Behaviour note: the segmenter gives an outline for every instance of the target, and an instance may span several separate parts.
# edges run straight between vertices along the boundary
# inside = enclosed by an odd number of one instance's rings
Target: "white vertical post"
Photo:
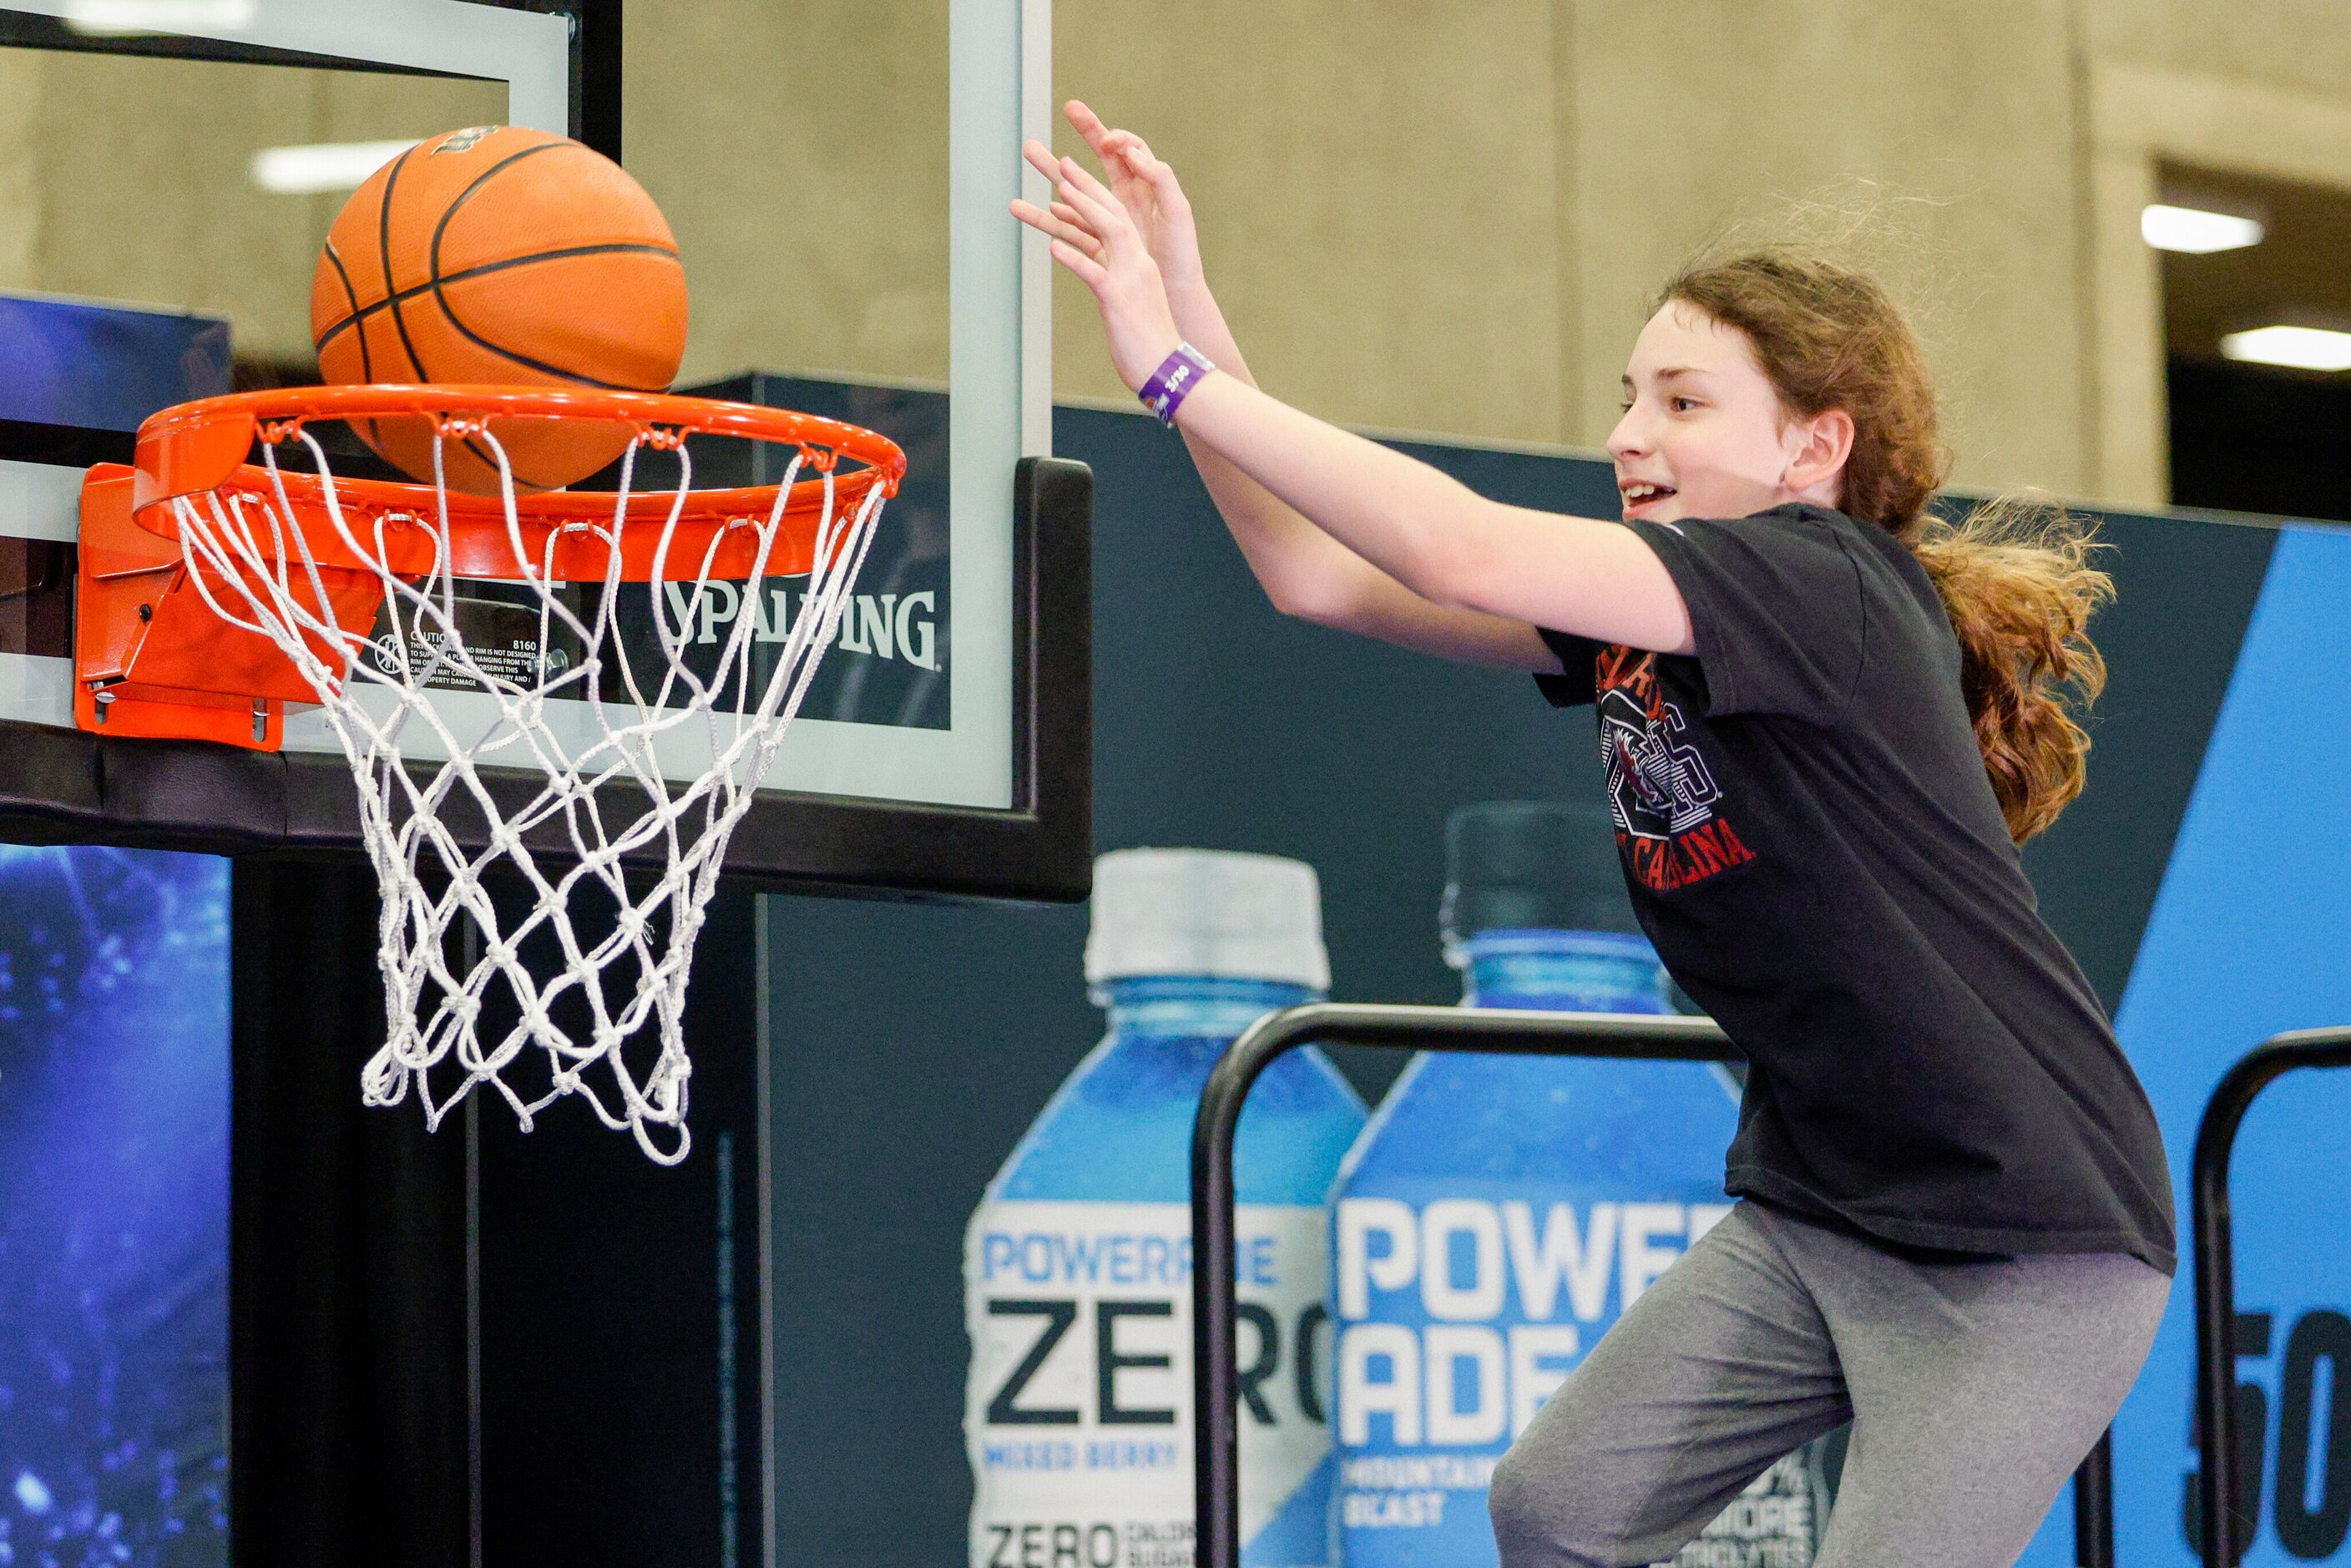
[[[1021,233],[1020,303],[1021,344],[1020,398],[1023,455],[1051,455],[1052,301],[1053,265],[1044,238],[1024,229]],[[1021,0],[1020,31],[1021,46],[1019,94],[1023,137],[1052,145],[1056,117],[1051,78],[1052,47],[1051,0]],[[1024,162],[1020,178],[1029,199],[1039,205],[1049,205],[1052,194],[1048,182]]]
[[[1027,66],[1032,51],[1050,57],[1048,0],[949,0],[949,192],[950,210],[949,519],[953,538],[949,582],[955,617],[950,698],[956,734],[986,737],[987,757],[974,804],[1011,807],[1012,479],[1019,457],[1050,441],[1050,312],[1027,309],[1025,227],[1010,218],[1008,204],[1025,191],[1020,142],[1029,125],[1031,99],[1041,104],[1049,87]],[[1030,10],[1042,20],[1028,37],[1022,28]]]

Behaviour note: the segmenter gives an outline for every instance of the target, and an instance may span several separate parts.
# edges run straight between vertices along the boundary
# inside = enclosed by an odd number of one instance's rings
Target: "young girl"
[[[1918,343],[1872,281],[1798,250],[1762,250],[1698,261],[1667,283],[1624,373],[1625,414],[1608,441],[1623,502],[1615,521],[1553,515],[1488,502],[1430,467],[1295,411],[1256,390],[1205,282],[1189,208],[1170,168],[1076,102],[1067,110],[1111,183],[1032,142],[1026,154],[1055,184],[1052,210],[1014,205],[1096,298],[1117,371],[1182,437],[1259,582],[1284,612],[1470,663],[1531,671],[1555,705],[1594,703],[1618,841],[1635,909],[1667,967],[1751,1062],[1726,1186],[1743,1200],[1624,1315],[1523,1433],[1494,1475],[1489,1500],[1505,1568],[1650,1564],[1668,1559],[1778,1456],[1850,1418],[1854,1435],[1818,1568],[2010,1564],[2126,1394],[2152,1341],[2175,1262],[2168,1169],[2152,1113],[2088,984],[2038,915],[2016,850],[2080,790],[2086,738],[2065,711],[2069,691],[2094,694],[2104,670],[2082,629],[2107,586],[2077,535],[2024,535],[1989,516],[1955,528],[1926,516],[1946,463]]]

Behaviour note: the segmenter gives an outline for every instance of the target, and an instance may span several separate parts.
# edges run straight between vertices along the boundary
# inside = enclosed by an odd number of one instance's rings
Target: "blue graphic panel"
[[[2153,1099],[2168,1146],[2186,1253],[2187,1168],[2198,1120],[2219,1075],[2243,1052],[2282,1030],[2351,1022],[2351,533],[2296,527],[2282,532],[2118,1015],[2119,1034]],[[2351,1205],[2343,1197],[2351,1169],[2351,1074],[2308,1074],[2281,1082],[2249,1117],[2235,1155],[2238,1302],[2251,1321],[2240,1379],[2256,1390],[2263,1431],[2260,1535],[2246,1562],[2262,1565],[2341,1560],[2351,1513]],[[2132,1568],[2196,1562],[2187,1492],[2195,1469],[2189,1426],[2194,1354],[2191,1301],[2185,1261],[2151,1360],[2116,1426],[2118,1558]],[[2044,1528],[2024,1562],[2043,1568],[2074,1561],[2063,1518]]]
[[[0,418],[129,432],[163,406],[231,391],[231,333],[225,320],[167,311],[109,306],[80,300],[0,294]]]
[[[0,847],[0,1568],[215,1568],[226,1563],[227,1277],[229,1087],[226,862],[208,857],[106,849]]]

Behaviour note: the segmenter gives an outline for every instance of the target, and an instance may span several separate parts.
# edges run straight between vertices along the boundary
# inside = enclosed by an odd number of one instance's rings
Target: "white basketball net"
[[[838,516],[829,464],[807,597],[764,678],[754,681],[756,613],[738,614],[709,674],[689,668],[686,653],[721,538],[737,528],[759,530],[745,604],[757,596],[807,451],[795,454],[769,515],[714,532],[696,570],[664,570],[691,483],[691,461],[674,434],[640,434],[627,449],[612,518],[549,532],[546,556],[523,580],[536,596],[539,625],[535,668],[486,658],[461,637],[448,554],[448,493],[435,442],[437,516],[347,513],[317,439],[295,427],[317,461],[326,517],[344,545],[381,579],[392,632],[380,643],[320,612],[329,600],[277,462],[277,438],[263,444],[273,495],[215,492],[172,501],[193,586],[223,620],[269,637],[300,669],[347,755],[357,783],[363,837],[382,888],[379,960],[387,990],[388,1039],[361,1073],[366,1103],[397,1105],[413,1087],[432,1127],[479,1084],[496,1088],[528,1131],[537,1111],[575,1092],[663,1165],[685,1157],[688,1063],[682,1024],[693,945],[721,872],[726,850],[831,643],[878,521],[883,488],[874,485],[852,512]],[[583,619],[549,574],[559,535],[601,539],[610,563],[595,609]],[[637,453],[648,443],[675,449],[682,471],[665,516],[627,516]],[[614,619],[623,591],[647,594],[663,658],[657,670],[636,670]],[[444,419],[443,439],[469,437],[495,453],[514,556],[528,567],[507,455],[483,422]],[[385,568],[388,528],[428,528],[438,556],[430,576],[403,579]],[[658,528],[653,582],[622,582],[621,533]],[[480,774],[484,765],[544,775],[545,783],[518,808],[504,807]],[[506,923],[481,879],[500,865],[520,873],[529,905]],[[572,898],[583,891],[613,914],[610,934],[587,944],[573,930]],[[454,805],[487,823],[487,845],[468,850],[443,820]],[[621,1050],[651,1017],[657,1029],[658,1053],[639,1071]],[[519,949],[551,934],[561,957],[541,978]],[[483,1005],[502,980],[516,1018],[490,1027]],[[559,627],[585,651],[576,661],[549,655]],[[472,723],[452,719],[450,695],[466,697]],[[586,1027],[559,1022],[554,1007],[572,992],[568,1012]],[[674,766],[680,742],[695,747],[691,771]],[[561,853],[544,848],[550,826],[560,828]]]

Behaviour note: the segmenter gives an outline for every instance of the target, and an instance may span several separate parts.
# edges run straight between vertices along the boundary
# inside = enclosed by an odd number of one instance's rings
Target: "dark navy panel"
[[[762,1530],[756,963],[745,959],[758,931],[754,896],[727,890],[708,909],[684,1026],[693,1051],[690,1155],[677,1167],[658,1167],[574,1100],[550,1104],[528,1132],[495,1100],[476,1113],[476,1196],[481,1561],[491,1563],[675,1563],[735,1568],[767,1563]],[[413,1103],[367,1114],[422,1121]],[[465,1136],[450,1118],[437,1136]],[[584,943],[610,927],[582,928]]]
[[[2118,1004],[2153,902],[2278,536],[2274,528],[2114,515],[2103,520],[2101,537],[2113,547],[2099,561],[2116,581],[2116,601],[2093,622],[2092,632],[2108,664],[2108,685],[2087,726],[2094,739],[2087,788],[2054,827],[2027,847],[2026,864],[2049,923],[2065,941],[2110,1009]]]
[[[677,390],[682,393],[784,408],[860,425],[894,441],[908,456],[908,471],[863,565],[836,647],[819,667],[800,710],[802,716],[945,731],[952,727],[950,697],[953,613],[949,569],[950,519],[947,493],[948,399],[945,393],[752,372]],[[774,444],[723,437],[694,437],[691,443],[698,488],[780,483],[793,453]],[[641,454],[634,483],[650,490],[674,485],[676,469],[664,454]],[[611,487],[617,482],[617,466],[580,487]],[[805,598],[805,576],[789,580],[795,604]]]
[[[1602,802],[1590,716],[1550,709],[1524,674],[1459,666],[1283,617],[1270,605],[1207,498],[1178,437],[1136,416],[1063,410],[1057,424],[1058,449],[1096,468],[1096,830],[1098,845],[1194,844],[1295,855],[1322,870],[1336,995],[1368,1000],[1451,1000],[1459,994],[1435,940],[1437,904],[1444,882],[1442,818],[1450,806],[1482,800],[1541,798]],[[1557,507],[1591,478],[1558,457],[1430,447],[1418,454],[1472,474],[1489,493]]]
[[[963,1562],[972,1485],[962,1428],[967,1351],[962,1295],[964,1228],[989,1178],[1103,1026],[1078,978],[1087,914],[1082,907],[933,907],[778,896],[767,900],[772,1066],[772,1340],[775,1356],[775,1563],[924,1568]]]

